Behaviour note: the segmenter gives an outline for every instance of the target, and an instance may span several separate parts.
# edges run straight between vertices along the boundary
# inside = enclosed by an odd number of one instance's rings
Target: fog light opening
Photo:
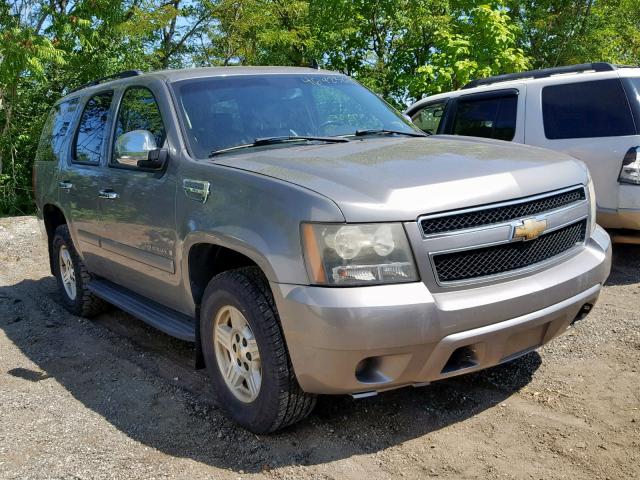
[[[475,349],[473,345],[469,345],[467,346],[459,347],[452,353],[445,365],[441,373],[449,373],[478,365],[478,360]]]
[[[355,374],[357,380],[362,383],[377,383],[386,382],[390,379],[379,370],[381,365],[381,357],[367,357],[359,362],[356,367]]]

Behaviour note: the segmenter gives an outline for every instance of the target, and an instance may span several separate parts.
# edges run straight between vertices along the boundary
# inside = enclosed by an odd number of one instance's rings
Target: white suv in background
[[[413,105],[406,112],[417,126],[427,133],[473,136],[517,142],[562,151],[584,161],[589,167],[597,192],[598,223],[607,228],[640,230],[640,68],[618,66],[606,63],[592,63],[496,76],[472,81],[460,90],[426,97]]]

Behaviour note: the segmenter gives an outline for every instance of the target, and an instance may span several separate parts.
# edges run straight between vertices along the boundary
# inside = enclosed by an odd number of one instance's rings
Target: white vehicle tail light
[[[640,185],[640,146],[630,148],[626,153],[622,163],[622,167],[619,175],[618,182],[625,183]]]

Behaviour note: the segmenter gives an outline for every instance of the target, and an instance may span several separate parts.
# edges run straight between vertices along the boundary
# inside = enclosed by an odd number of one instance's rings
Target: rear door
[[[636,185],[622,186],[617,182],[625,152],[640,144],[631,108],[621,80],[608,74],[589,74],[590,80],[577,81],[574,77],[544,82],[532,82],[528,88],[528,110],[530,114],[526,143],[565,152],[585,162],[588,166],[595,185],[599,214],[613,213],[620,208],[640,208],[640,198]],[[634,193],[623,201],[620,187]]]
[[[105,90],[89,96],[82,107],[82,113],[75,129],[67,157],[62,163],[58,180],[60,203],[66,216],[74,243],[84,259],[87,268],[93,273],[104,275],[106,271],[100,248],[101,221],[98,210],[97,197],[102,165],[106,155],[108,131],[111,120],[111,108],[114,94],[113,90]]]
[[[163,170],[153,171],[140,167],[126,157],[118,158],[114,146],[119,136],[135,130],[145,130],[151,133],[158,148],[170,149],[171,141],[166,129],[171,123],[170,106],[163,91],[164,85],[158,79],[141,79],[139,84],[129,85],[118,94],[116,112],[114,116],[113,130],[108,151],[107,167],[98,182],[101,195],[98,201],[102,219],[101,242],[103,254],[110,264],[109,279],[140,294],[170,306],[176,306],[172,292],[179,281],[176,272],[176,226],[175,215],[176,173],[177,166],[170,159]]]
[[[35,182],[36,203],[40,209],[45,202],[52,203],[59,205],[60,192],[67,193],[66,184],[59,182],[60,169],[65,167],[68,160],[68,153],[74,125],[79,113],[79,98],[74,98],[55,105],[50,112],[45,123],[39,142],[34,165],[36,177]]]

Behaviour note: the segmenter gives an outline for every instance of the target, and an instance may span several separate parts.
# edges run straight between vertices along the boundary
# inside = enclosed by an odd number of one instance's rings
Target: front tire
[[[268,283],[259,269],[254,266],[223,272],[211,280],[204,294],[200,318],[200,334],[202,349],[208,372],[214,387],[214,394],[218,402],[231,418],[245,428],[255,433],[269,433],[300,421],[310,413],[315,405],[316,396],[302,391],[295,377],[282,332],[278,314]]]
[[[85,317],[93,317],[106,309],[106,303],[89,291],[87,287],[91,277],[74,246],[67,225],[59,225],[55,231],[52,246],[53,267],[64,306],[72,314]]]

